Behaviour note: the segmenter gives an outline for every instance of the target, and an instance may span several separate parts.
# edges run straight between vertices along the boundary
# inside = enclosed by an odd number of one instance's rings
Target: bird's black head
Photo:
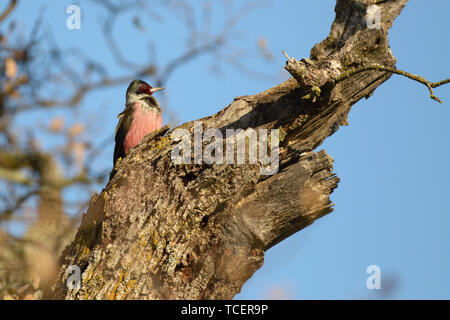
[[[151,86],[147,83],[141,80],[135,80],[130,83],[130,84],[127,89],[127,96],[130,95],[139,95],[146,94],[151,95],[155,92],[163,89],[165,88],[155,88]]]

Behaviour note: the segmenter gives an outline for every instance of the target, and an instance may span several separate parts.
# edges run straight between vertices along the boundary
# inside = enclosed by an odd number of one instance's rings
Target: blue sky
[[[245,284],[237,299],[262,299],[278,296],[294,299],[450,299],[450,210],[448,202],[450,172],[448,168],[450,127],[450,86],[437,88],[434,93],[444,101],[442,105],[430,99],[426,87],[408,79],[395,75],[375,91],[371,98],[357,103],[349,114],[349,126],[343,127],[318,148],[326,150],[335,160],[334,170],[341,179],[339,186],[332,195],[335,211],[277,245],[266,253],[264,266]],[[221,76],[210,72],[215,58],[207,56],[196,59],[177,70],[166,84],[168,102],[181,123],[213,114],[230,103],[235,96],[257,93],[273,86],[289,77],[283,69],[285,60],[281,53],[282,48],[291,56],[298,58],[307,57],[312,46],[326,37],[334,17],[334,1],[281,1],[267,0],[240,22],[237,28],[239,35],[231,45],[256,50],[256,40],[264,36],[275,59],[269,63],[255,57],[245,60],[250,68],[271,76],[263,79],[255,79],[223,64]],[[390,31],[390,44],[400,69],[420,74],[433,81],[441,80],[450,76],[447,14],[450,10],[450,2],[443,0],[426,1],[410,0]],[[88,55],[110,67],[111,74],[119,75],[126,71],[117,67],[98,30],[102,15],[86,1],[41,1],[22,1],[12,18],[19,17],[23,31],[29,30],[40,7],[45,6],[46,27],[51,27],[56,41],[62,48],[79,47]],[[147,61],[146,41],[140,43],[138,39],[153,39],[157,49],[158,60],[163,62],[177,56],[184,47],[185,32],[181,23],[167,14],[162,21],[149,23],[144,34],[137,34],[127,19],[119,21],[115,33],[120,44],[129,59],[137,61]],[[98,124],[95,133],[101,141],[113,135],[117,114],[122,110],[126,85],[90,93],[76,114],[80,119],[95,118]],[[82,11],[82,30],[67,30],[65,8],[72,3],[79,4]],[[381,291],[366,289],[366,267],[375,264],[381,268]],[[44,123],[53,116],[68,114],[63,110],[54,110],[51,115],[38,113],[23,115],[22,124],[38,118]],[[112,140],[95,164],[100,168],[110,167],[113,144]],[[221,25],[222,14],[215,11],[213,29]],[[66,197],[77,198],[77,192],[69,192]]]

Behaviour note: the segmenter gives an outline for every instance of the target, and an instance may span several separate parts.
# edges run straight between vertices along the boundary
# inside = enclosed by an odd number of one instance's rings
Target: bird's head
[[[148,95],[151,96],[154,92],[165,89],[161,87],[153,87],[151,86],[147,83],[141,80],[135,80],[133,81],[132,81],[127,90],[127,97],[132,95],[133,96],[138,96],[140,97]]]

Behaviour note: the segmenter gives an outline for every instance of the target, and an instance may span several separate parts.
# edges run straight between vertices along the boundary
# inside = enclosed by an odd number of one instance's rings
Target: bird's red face
[[[153,87],[148,84],[147,83],[142,81],[139,85],[138,92],[139,93],[146,93],[150,95],[152,95],[154,92],[165,89],[161,87]]]
[[[149,93],[147,94],[152,95],[154,91],[152,91],[152,87],[148,84],[144,82],[142,82],[139,86],[139,91],[137,92],[142,93]]]

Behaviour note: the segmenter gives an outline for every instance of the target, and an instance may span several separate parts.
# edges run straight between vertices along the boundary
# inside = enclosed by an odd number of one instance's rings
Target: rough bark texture
[[[312,49],[310,59],[289,59],[285,67],[294,77],[257,95],[237,97],[231,104],[212,116],[202,119],[203,129],[252,128],[280,129],[280,166],[277,175],[261,176],[259,165],[174,165],[170,153],[176,144],[171,138],[167,128],[148,137],[118,164],[117,173],[99,195],[93,196],[89,209],[84,215],[75,239],[62,255],[60,272],[53,290],[47,294],[47,298],[58,299],[231,299],[238,293],[246,280],[263,265],[264,251],[333,210],[329,197],[339,180],[332,172],[332,158],[323,151],[313,152],[320,144],[346,122],[351,106],[363,97],[369,97],[376,88],[390,77],[390,73],[375,71],[362,72],[342,81],[335,80],[344,71],[371,63],[392,67],[397,63],[389,48],[387,32],[408,0],[380,1],[382,29],[368,29],[365,20],[366,10],[371,1],[337,0],[336,17],[329,36]],[[66,286],[66,268],[71,264],[81,267],[81,288],[70,290]],[[181,126],[193,132],[193,122]]]

